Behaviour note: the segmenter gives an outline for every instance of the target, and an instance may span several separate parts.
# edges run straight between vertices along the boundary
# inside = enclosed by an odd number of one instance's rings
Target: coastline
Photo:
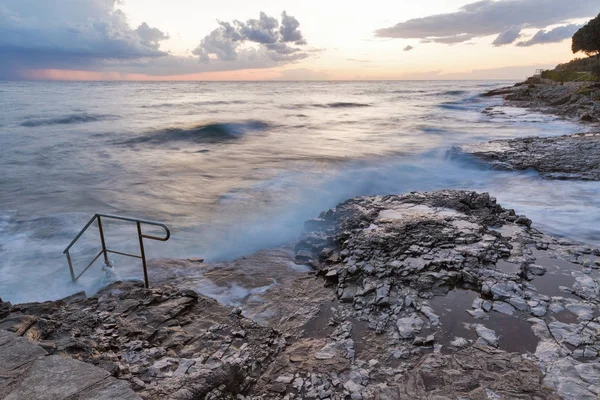
[[[490,195],[456,191],[442,191],[399,196],[365,197],[349,200],[309,222],[293,253],[288,248],[237,261],[240,266],[279,265],[272,270],[278,284],[275,294],[268,289],[249,294],[241,308],[224,306],[191,290],[194,277],[204,279],[207,271],[221,269],[184,260],[158,261],[153,289],[146,290],[133,283],[115,283],[88,300],[81,296],[54,302],[13,306],[0,302],[0,327],[48,346],[50,352],[100,366],[131,386],[141,398],[287,399],[300,398],[435,398],[507,396],[511,398],[594,398],[600,393],[598,359],[600,321],[597,316],[600,296],[600,281],[597,276],[599,250],[549,236],[533,228],[529,219],[502,208]],[[572,112],[574,104],[584,103],[576,92],[516,86],[506,97],[510,105],[539,109],[581,119],[587,115],[597,119],[594,104],[583,113]],[[459,291],[470,300],[467,306],[448,315],[444,304],[435,302]],[[470,327],[458,324],[448,331],[446,324],[460,315]],[[292,259],[313,269],[290,272]],[[525,335],[529,335],[530,347],[510,348]],[[271,281],[254,277],[257,288],[268,288]],[[512,333],[499,330],[512,321],[518,327]],[[529,153],[529,148],[516,151],[512,146],[505,153]],[[512,170],[533,167],[514,162]],[[549,154],[565,147],[560,145],[548,148]],[[548,294],[530,288],[538,283]],[[224,277],[224,286],[230,285],[231,275]],[[553,93],[546,100],[540,93]],[[496,331],[484,325],[495,323]],[[576,145],[569,153],[579,154]],[[566,273],[573,281],[562,280]]]

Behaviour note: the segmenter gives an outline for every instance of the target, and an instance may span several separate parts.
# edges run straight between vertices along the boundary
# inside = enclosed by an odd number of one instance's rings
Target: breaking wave
[[[87,114],[83,114],[74,114],[62,117],[55,118],[41,119],[30,119],[22,123],[21,122],[21,126],[28,127],[34,127],[50,125],[60,125],[75,124],[95,122],[99,121],[108,120],[114,120],[118,118],[118,117],[111,115]]]
[[[212,101],[208,100],[206,101],[199,101],[187,103],[173,102],[168,103],[150,104],[146,104],[139,107],[144,108],[175,108],[185,106],[211,106],[224,105],[241,104],[245,104],[246,102],[241,100],[225,101]]]
[[[440,94],[447,96],[460,96],[468,93],[468,91],[462,90],[451,90],[443,92]]]
[[[248,121],[237,123],[218,123],[201,125],[185,128],[168,128],[146,134],[142,136],[124,141],[123,144],[139,144],[143,143],[158,144],[163,144],[174,141],[187,141],[199,143],[213,143],[237,139],[249,132],[254,131],[263,131],[269,129],[270,125],[264,122],[258,121]]]
[[[316,107],[331,108],[346,108],[365,107],[369,107],[372,105],[363,103],[341,102],[333,102],[335,103],[321,104],[317,104],[313,105]]]

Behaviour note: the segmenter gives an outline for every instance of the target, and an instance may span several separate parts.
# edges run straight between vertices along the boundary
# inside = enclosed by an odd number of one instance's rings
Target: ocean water
[[[467,159],[448,157],[448,149],[457,144],[536,135],[555,135],[586,131],[586,127],[548,115],[501,106],[501,99],[479,97],[480,93],[512,82],[433,82],[199,83],[126,83],[0,82],[0,289],[1,299],[17,302],[57,299],[81,290],[93,291],[106,283],[98,264],[76,284],[72,284],[63,250],[96,211],[162,221],[171,227],[173,238],[166,243],[146,241],[148,258],[201,257],[210,260],[231,259],[295,240],[301,232],[304,221],[352,196],[454,188],[488,191],[503,204],[531,217],[537,227],[553,234],[597,245],[600,238],[597,222],[600,218],[600,183],[542,180],[534,171],[516,172],[496,171]],[[104,222],[109,247],[123,251],[138,252],[135,225]],[[72,251],[77,271],[99,250],[98,230],[92,227]],[[139,279],[143,275],[138,261],[114,256],[119,277]],[[502,113],[491,115],[481,112],[491,106]]]

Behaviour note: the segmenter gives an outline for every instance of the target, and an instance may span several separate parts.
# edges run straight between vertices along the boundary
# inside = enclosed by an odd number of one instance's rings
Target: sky
[[[480,1],[442,0],[401,1],[379,0],[362,1],[352,0],[222,0],[218,2],[193,0],[0,0],[0,79],[113,80],[333,80],[428,79],[522,79],[540,68],[549,68],[572,59],[570,37],[587,21],[600,13],[598,0],[484,0]]]

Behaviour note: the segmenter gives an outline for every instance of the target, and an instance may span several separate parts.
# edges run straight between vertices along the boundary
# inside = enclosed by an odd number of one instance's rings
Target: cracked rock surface
[[[238,261],[199,265],[195,261],[173,260],[155,261],[151,268],[154,287],[148,290],[133,282],[114,283],[92,298],[76,295],[63,301],[18,305],[0,303],[0,328],[43,345],[48,353],[94,364],[126,384],[144,399],[504,399],[596,399],[600,394],[599,251],[541,233],[528,218],[498,205],[489,194],[461,191],[440,191],[392,196],[359,197],[347,201],[308,222],[294,252],[284,248],[263,251]],[[228,307],[194,291],[208,278],[222,291],[232,287],[245,294]]]

